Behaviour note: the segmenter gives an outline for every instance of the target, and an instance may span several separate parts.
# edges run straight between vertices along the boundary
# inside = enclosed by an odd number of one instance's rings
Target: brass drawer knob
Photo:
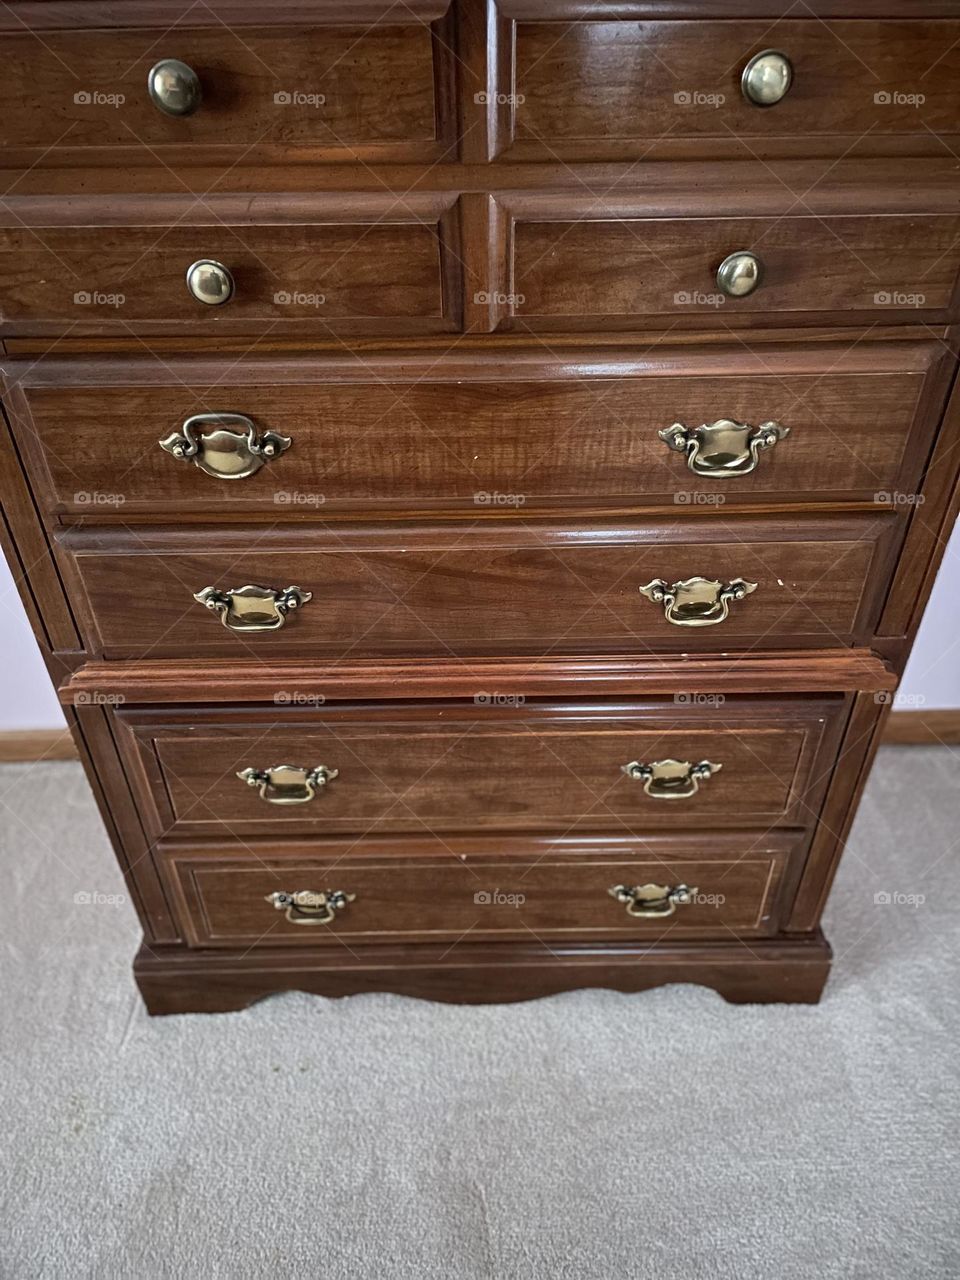
[[[240,588],[222,591],[210,586],[194,594],[194,600],[218,614],[224,626],[236,632],[259,632],[275,630],[283,626],[289,613],[312,599],[312,593],[295,586],[279,589],[248,585]]]
[[[707,781],[722,768],[721,764],[704,760],[696,764],[667,759],[648,763],[633,761],[621,767],[623,772],[632,779],[643,781],[645,793],[653,798],[664,799],[689,798],[697,793],[701,782]]]
[[[210,306],[224,305],[230,301],[235,291],[235,283],[229,268],[212,259],[200,259],[191,264],[186,270],[186,281],[189,292],[197,301]]]
[[[195,71],[187,64],[177,59],[163,59],[155,64],[148,73],[148,90],[151,101],[162,113],[175,117],[183,117],[191,115],[199,108],[202,96],[200,81]]]
[[[252,476],[266,463],[291,446],[292,439],[269,430],[258,436],[254,422],[243,414],[195,414],[185,420],[180,430],[159,441],[160,447],[179,460],[191,461],[206,474],[225,480],[235,480]]]
[[[287,920],[296,925],[325,925],[333,922],[337,913],[356,899],[356,894],[338,890],[321,892],[305,890],[292,893],[277,891],[266,896],[265,901],[272,903],[276,910],[285,910]]]
[[[629,887],[622,885],[613,886],[608,891],[610,895],[626,906],[626,911],[630,916],[644,918],[668,917],[674,913],[678,905],[689,905],[699,890],[695,887],[690,887],[683,884],[672,887],[653,884],[647,884],[639,886]]]
[[[249,767],[237,772],[237,777],[251,786],[257,788],[262,799],[271,803],[284,805],[310,802],[317,792],[339,776],[339,770],[320,765],[311,769],[285,764],[262,770]]]
[[[663,605],[666,620],[676,626],[697,627],[716,625],[728,618],[730,602],[739,601],[756,590],[757,584],[738,578],[726,583],[701,577],[695,577],[670,584],[662,579],[655,579],[638,590],[653,603]]]
[[[756,469],[759,452],[772,448],[789,434],[790,429],[772,420],[756,427],[726,419],[719,420],[690,429],[678,421],[657,434],[671,449],[686,454],[688,468],[698,476],[714,479],[744,476]]]
[[[790,89],[793,78],[792,64],[782,52],[772,49],[767,49],[757,54],[746,63],[741,78],[741,88],[744,98],[753,105],[767,107],[775,105],[781,101]]]
[[[763,272],[763,266],[759,258],[751,252],[743,250],[728,255],[719,266],[716,276],[717,285],[723,294],[732,298],[744,297],[752,293],[761,283]]]

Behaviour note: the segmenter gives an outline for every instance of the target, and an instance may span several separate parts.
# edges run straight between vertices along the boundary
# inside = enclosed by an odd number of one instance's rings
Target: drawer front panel
[[[260,848],[251,855],[168,852],[162,863],[190,944],[199,947],[250,945],[322,946],[405,939],[412,941],[457,940],[468,932],[473,940],[535,936],[563,941],[641,937],[701,937],[760,936],[774,932],[784,893],[785,877],[796,845],[787,837],[747,835],[736,837],[714,835],[704,839],[653,840],[640,845],[621,842],[509,843],[513,857],[500,857],[477,842],[430,848],[421,857],[404,854],[402,843],[381,854],[358,857],[356,847],[330,845],[326,856],[315,849],[279,856]],[[682,884],[699,892],[667,916],[633,917],[608,890],[620,886],[654,885],[668,890]],[[356,896],[336,910],[330,923],[304,923],[298,908],[274,907],[271,894],[339,891]]]
[[[606,220],[585,206],[581,216],[537,218],[536,201],[529,202],[513,224],[513,295],[499,326],[558,330],[629,329],[642,317],[670,317],[680,323],[745,325],[771,322],[806,324],[840,313],[879,324],[898,319],[946,318],[954,303],[960,254],[960,217],[944,214],[883,216],[643,218],[626,211]],[[746,296],[726,297],[717,283],[718,268],[729,256],[746,250],[760,260],[760,284]]]
[[[226,25],[189,29],[48,31],[38,38],[22,30],[0,33],[0,55],[9,71],[0,90],[0,145],[19,154],[56,148],[57,159],[90,162],[100,148],[140,165],[219,163],[250,165],[267,156],[274,160],[351,160],[359,153],[374,159],[428,159],[440,154],[437,133],[438,97],[434,86],[441,69],[435,63],[430,26],[420,22],[401,23],[405,15],[394,12],[393,23],[353,27],[249,27],[232,31]],[[200,103],[190,115],[171,115],[152,103],[148,88],[148,72],[167,58],[187,64],[199,81]]]
[[[890,559],[903,522],[888,510],[881,513],[782,523],[738,517],[576,530],[490,522],[465,528],[357,530],[337,528],[209,530],[201,526],[179,533],[73,532],[60,535],[61,565],[85,618],[88,643],[107,657],[219,656],[250,657],[325,655],[509,655],[584,652],[634,652],[639,647],[700,652],[722,648],[836,646],[869,634],[891,572]],[[313,596],[269,631],[232,630],[193,597],[209,588],[218,594],[230,624],[243,626],[247,584],[278,594],[293,586]],[[716,624],[691,626],[668,621],[666,605],[640,593],[697,579],[712,581],[716,601],[705,612]],[[705,617],[683,591],[678,617]],[[728,597],[737,580],[757,585],[741,600]],[[275,622],[272,598],[255,607]]]
[[[276,706],[233,713],[201,708],[172,712],[119,711],[117,721],[127,737],[131,770],[140,777],[153,836],[234,833],[245,838],[316,829],[330,832],[588,829],[640,832],[693,826],[806,825],[815,818],[832,759],[843,698],[689,698],[574,705],[497,705],[497,695],[479,694],[475,703],[301,709],[294,691],[282,691]],[[277,769],[281,765],[325,771],[326,781],[309,787]],[[249,769],[258,775],[251,783],[238,776]]]
[[[3,331],[41,334],[69,327],[71,334],[150,332],[250,333],[250,325],[266,326],[275,337],[291,332],[435,333],[459,326],[459,296],[448,254],[454,223],[448,218],[453,198],[411,197],[400,210],[392,198],[341,199],[212,197],[191,209],[178,198],[157,196],[140,208],[132,197],[108,201],[24,201],[0,218],[0,266],[4,281]],[[187,269],[201,260],[211,260],[229,271],[235,288],[229,300],[213,306],[193,297],[187,286]]]
[[[515,146],[507,152],[513,158],[612,159],[666,150],[707,156],[776,153],[777,143],[802,142],[803,154],[875,153],[896,138],[915,152],[930,153],[932,136],[957,134],[960,103],[960,21],[815,20],[566,21],[563,4],[554,6],[556,21],[519,21],[515,28],[515,82],[504,91],[516,95]],[[742,74],[753,57],[772,48],[785,55],[793,70],[788,92],[772,106],[754,106],[741,87]]]
[[[531,380],[501,382],[485,380],[419,381],[443,375],[425,366],[413,384],[391,380],[388,368],[375,384],[339,383],[344,370],[310,362],[210,363],[201,382],[191,361],[169,361],[161,383],[154,361],[113,364],[97,386],[67,363],[8,363],[8,411],[41,505],[50,513],[90,514],[99,494],[110,495],[122,516],[169,511],[264,512],[272,519],[350,508],[452,505],[480,511],[506,495],[517,495],[524,508],[572,500],[585,503],[644,498],[662,504],[716,495],[716,503],[790,498],[873,500],[877,492],[915,492],[942,397],[942,348],[933,343],[860,344],[852,353],[845,347],[775,350],[760,358],[738,350],[659,356],[650,362],[612,361],[604,376],[578,377],[579,364],[557,365],[555,382],[544,369]],[[240,480],[211,473],[202,452],[181,461],[159,446],[194,416],[220,413],[247,417],[258,440],[270,431],[293,441],[282,454]],[[678,422],[693,430],[724,418],[743,424],[741,471],[719,475],[730,456],[698,451],[692,465],[658,435]],[[770,420],[786,426],[789,436],[749,458],[750,442]],[[232,438],[242,439],[245,427],[233,424]]]

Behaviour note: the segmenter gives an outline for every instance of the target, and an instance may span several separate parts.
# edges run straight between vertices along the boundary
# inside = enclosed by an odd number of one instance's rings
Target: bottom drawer
[[[582,940],[662,936],[718,938],[765,936],[776,932],[802,839],[798,833],[722,833],[625,839],[370,841],[358,855],[355,843],[314,841],[309,846],[167,849],[160,855],[188,943],[196,947],[274,945],[309,946],[398,940],[427,942],[492,939]]]

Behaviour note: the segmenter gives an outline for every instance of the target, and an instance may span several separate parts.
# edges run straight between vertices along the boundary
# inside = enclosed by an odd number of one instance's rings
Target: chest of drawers
[[[228,1010],[284,989],[339,995],[376,989],[457,1001],[513,1001],[586,985],[637,991],[668,982],[702,982],[733,1001],[818,1000],[831,964],[819,917],[958,503],[960,403],[953,393],[960,331],[960,15],[951,3],[811,5],[787,19],[764,0],[635,0],[602,10],[565,0],[416,0],[397,9],[377,0],[216,0],[198,9],[180,0],[15,0],[0,13],[0,44],[9,72],[0,91],[0,336],[5,445],[0,464],[4,543],[144,927],[134,973],[151,1012]]]

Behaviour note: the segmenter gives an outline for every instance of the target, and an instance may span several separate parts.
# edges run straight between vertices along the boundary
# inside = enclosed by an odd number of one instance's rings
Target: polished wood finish
[[[77,759],[77,751],[73,740],[67,730],[14,730],[0,731],[0,763],[55,761]]]
[[[882,745],[954,746],[960,744],[960,708],[923,710],[894,710],[887,720],[882,739]]]
[[[304,706],[291,691],[278,690],[272,706],[147,712],[119,707],[116,729],[150,836],[234,833],[244,836],[316,830],[362,835],[378,831],[565,830],[671,830],[678,826],[805,825],[815,813],[836,746],[844,707],[842,698],[752,699],[734,696],[679,693],[659,701],[534,703],[509,692],[479,692],[468,703]],[[281,763],[336,768],[340,775],[306,804],[270,804],[236,775],[243,768],[265,769]],[[708,760],[723,767],[688,798],[658,799],[622,771],[626,763],[670,760],[697,762]]]
[[[524,999],[584,985],[636,992],[664,982],[700,981],[734,1001],[819,999],[831,960],[818,921],[960,499],[958,90],[955,4],[941,0],[813,0],[788,14],[772,0],[414,0],[398,8],[380,0],[209,0],[16,0],[0,9],[0,43],[11,69],[0,95],[0,357],[3,373],[0,539],[73,731],[145,933],[136,976],[151,1012],[229,1009],[289,988],[338,995],[374,989],[456,1000]],[[292,448],[248,480],[224,484],[161,451],[157,442],[202,411],[242,413],[295,439]],[[692,427],[722,417],[783,422],[791,433],[739,480],[701,480],[656,435],[677,419]],[[249,583],[313,590],[313,599],[278,633],[234,636],[191,599],[198,588]],[[673,628],[637,588],[699,574],[759,582],[718,628]],[[261,900],[283,873],[351,873],[359,896],[319,941]],[[630,921],[599,872],[728,880],[724,904],[683,906],[666,922]],[[270,806],[232,775],[242,766],[298,762],[301,747],[342,773],[303,809]],[[721,756],[724,767],[689,801],[654,801],[620,767],[641,753]],[[195,117],[169,121],[146,103],[146,67],[165,55],[196,63],[205,97]],[[794,88],[775,108],[748,108],[737,84],[746,57],[779,46],[794,61]],[[718,302],[714,280],[720,259],[737,248],[757,251],[766,271],[754,295]],[[204,309],[185,290],[186,266],[209,255],[236,273],[236,299]],[[526,873],[530,907],[472,901],[474,866],[506,886]]]
[[[7,410],[39,498],[50,515],[110,517],[195,513],[232,521],[242,512],[292,520],[350,510],[456,509],[474,516],[514,493],[525,513],[539,506],[644,501],[652,505],[721,506],[772,500],[864,501],[917,491],[950,367],[940,343],[866,342],[772,348],[761,358],[737,344],[714,348],[658,347],[645,353],[574,360],[548,354],[506,366],[506,380],[489,381],[488,365],[452,354],[406,364],[371,356],[360,369],[341,358],[198,360],[7,361]],[[218,480],[165,454],[158,444],[195,413],[243,413],[262,431],[290,434],[294,444],[280,458],[242,482]],[[696,474],[657,435],[677,420],[695,428],[705,419],[729,418],[756,426],[774,419],[790,429],[789,438],[764,454],[751,475],[713,480]]]
[[[280,527],[150,532],[75,530],[57,535],[62,570],[77,585],[74,594],[90,649],[107,657],[205,656],[278,658],[307,653],[320,656],[463,655],[574,654],[589,646],[611,653],[649,649],[706,652],[721,644],[726,648],[777,647],[855,643],[872,631],[889,578],[900,521],[889,507],[883,511],[796,519],[789,524],[726,514],[718,530],[702,518],[570,527],[505,520],[472,523],[454,531],[444,527],[366,528]],[[739,577],[758,584],[755,593],[732,605],[727,619],[716,626],[692,629],[667,623],[663,608],[640,595],[640,588],[658,577],[672,583],[697,575],[727,583]],[[293,583],[314,595],[281,629],[264,633],[235,633],[192,597],[207,586],[230,591],[248,583],[282,589]]]

